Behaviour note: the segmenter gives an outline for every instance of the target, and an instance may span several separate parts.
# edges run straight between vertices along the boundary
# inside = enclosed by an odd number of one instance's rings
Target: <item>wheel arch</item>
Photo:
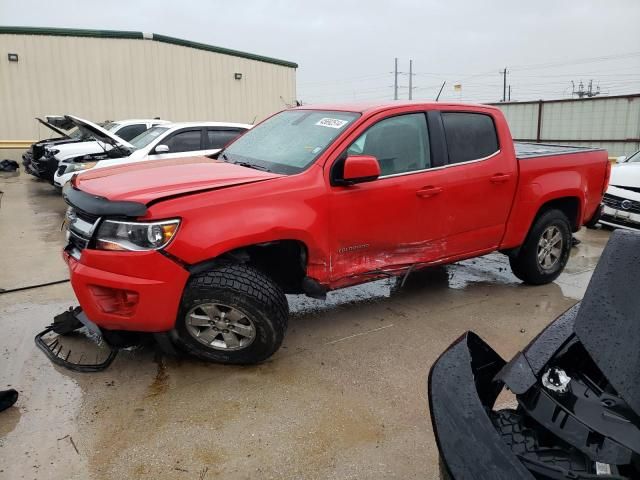
[[[193,276],[222,265],[233,263],[250,265],[261,271],[272,279],[287,293],[295,294],[302,293],[302,280],[306,277],[309,249],[305,242],[298,239],[288,238],[274,240],[241,246],[223,252],[216,256],[188,266],[189,274]]]

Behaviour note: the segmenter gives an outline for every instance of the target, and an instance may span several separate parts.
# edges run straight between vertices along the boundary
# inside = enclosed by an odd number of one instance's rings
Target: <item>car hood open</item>
[[[185,158],[138,162],[124,165],[90,170],[76,177],[74,187],[89,194],[106,198],[113,201],[127,201],[145,204],[169,197],[267,180],[280,177],[281,175],[240,166],[203,157]]]
[[[637,376],[640,371],[640,329],[638,323],[638,313],[640,309],[640,296],[637,292],[637,286],[640,282],[640,233],[628,231],[617,230],[612,235],[595,270],[577,315],[575,325],[575,332],[590,356],[618,393],[636,414],[640,416],[640,383]]]
[[[56,115],[50,115],[42,119],[38,117],[34,118],[41,124],[50,129],[56,133],[66,138],[70,138],[68,133],[65,131],[71,130],[75,126],[73,122],[68,119],[64,116]]]
[[[135,147],[120,137],[110,132],[94,123],[84,119],[70,115],[65,115],[65,118],[71,122],[76,126],[84,133],[103,143],[113,146],[121,146],[133,151]]]

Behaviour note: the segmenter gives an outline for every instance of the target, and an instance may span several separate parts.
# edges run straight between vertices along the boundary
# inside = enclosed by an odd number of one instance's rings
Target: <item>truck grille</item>
[[[100,221],[100,217],[94,216],[70,207],[67,211],[66,217],[68,234],[67,237],[69,243],[66,249],[72,251],[75,249],[79,252],[88,247],[93,235],[95,229]]]
[[[614,209],[619,210],[628,211],[634,213],[640,213],[640,202],[630,200],[609,194],[605,194],[603,199],[603,203],[607,206]],[[626,204],[623,207],[623,202]]]

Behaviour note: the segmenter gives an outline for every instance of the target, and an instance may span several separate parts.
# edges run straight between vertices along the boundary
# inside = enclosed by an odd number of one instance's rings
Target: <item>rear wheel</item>
[[[246,265],[226,265],[193,277],[186,287],[175,329],[178,345],[187,352],[207,361],[232,364],[251,364],[260,362],[271,356],[280,346],[287,328],[288,308],[286,297],[278,285],[260,271]]]
[[[518,254],[510,257],[510,264],[514,275],[527,284],[537,285],[549,283],[556,279],[563,271],[569,258],[572,242],[571,226],[565,214],[559,210],[554,209],[544,213],[537,218]]]

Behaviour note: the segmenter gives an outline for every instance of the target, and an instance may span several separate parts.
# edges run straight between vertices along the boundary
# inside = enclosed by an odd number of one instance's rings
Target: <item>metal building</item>
[[[579,99],[568,99],[544,101],[510,102],[491,104],[500,108],[506,116],[514,139],[521,141],[591,146],[607,149],[610,156],[628,155],[640,149],[640,94],[607,96]]]
[[[49,114],[72,114],[95,121],[158,117],[175,121],[194,121],[205,120],[250,123],[296,103],[296,63],[160,35],[140,32],[21,27],[0,27],[0,158],[13,158],[35,140],[51,136],[51,132],[33,119]]]

